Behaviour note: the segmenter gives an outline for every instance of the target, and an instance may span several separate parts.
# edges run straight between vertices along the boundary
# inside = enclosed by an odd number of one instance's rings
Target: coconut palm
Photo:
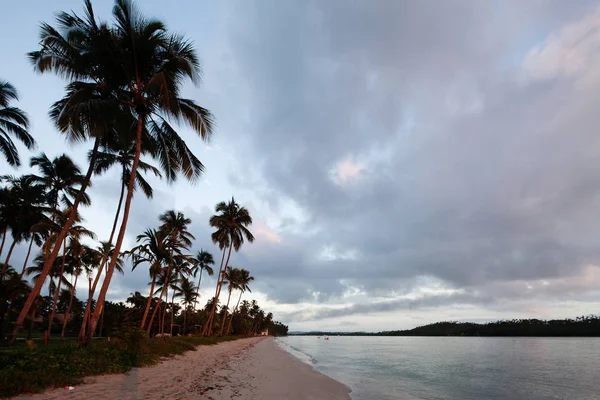
[[[6,268],[9,264],[12,253],[16,245],[21,241],[30,239],[33,235],[31,231],[33,227],[45,219],[43,212],[46,198],[42,187],[34,182],[28,175],[19,177],[7,176],[1,177],[9,185],[0,191],[0,222],[4,229],[3,244],[7,234],[7,230],[10,230],[13,239],[4,262],[2,270],[2,277]]]
[[[210,266],[214,264],[214,260],[212,254],[208,252],[201,249],[196,256],[192,261],[192,272],[194,277],[199,276],[198,280],[198,284],[196,288],[196,292],[194,306],[194,311],[195,311],[197,303],[199,296],[199,292],[203,270],[207,272],[210,277],[214,274],[213,268]]]
[[[134,269],[143,263],[149,264],[149,271],[151,279],[151,286],[140,328],[145,329],[147,318],[155,290],[156,282],[164,267],[171,263],[172,253],[172,238],[167,232],[153,229],[148,229],[142,234],[137,236],[137,242],[143,242],[126,253],[132,258],[133,265],[132,269]]]
[[[57,212],[60,202],[64,207],[73,208],[73,202],[79,192],[85,178],[81,173],[80,169],[69,156],[63,154],[51,160],[43,152],[39,155],[31,158],[30,163],[30,167],[36,167],[40,173],[39,175],[31,175],[32,182],[43,187],[46,193],[47,198],[47,202],[50,206],[52,212]],[[90,205],[90,199],[87,194],[83,194],[80,201],[84,205]]]
[[[227,203],[223,202],[218,203],[215,208],[216,214],[212,216],[209,221],[210,225],[216,229],[211,236],[213,243],[216,243],[223,252],[221,264],[217,281],[215,299],[219,298],[223,282],[223,267],[227,268],[231,254],[232,249],[239,251],[245,240],[251,243],[254,241],[254,237],[247,227],[252,224],[252,219],[248,211],[245,207],[241,207],[232,196],[232,200]],[[203,329],[202,335],[205,335],[212,330],[212,320],[213,322],[217,302],[215,301],[208,320]],[[228,251],[227,260],[223,266],[226,251]]]
[[[229,320],[227,331],[227,335],[229,335],[231,328],[232,322],[234,315],[238,309],[239,304],[243,293],[247,291],[251,292],[249,285],[250,282],[254,280],[254,277],[250,275],[249,271],[245,269],[240,269],[239,274],[237,278],[237,288],[240,292],[238,300]]]
[[[183,277],[180,281],[176,289],[177,291],[176,297],[181,297],[184,309],[184,315],[183,334],[185,335],[187,331],[186,329],[187,319],[187,312],[191,305],[196,303],[197,295],[196,289],[192,281],[185,277]]]
[[[185,122],[204,139],[208,139],[212,131],[212,116],[209,111],[199,106],[192,100],[184,99],[179,96],[181,84],[186,77],[196,82],[199,77],[199,63],[192,45],[181,36],[167,32],[162,22],[145,18],[133,5],[130,0],[117,0],[114,9],[115,25],[113,31],[113,39],[118,47],[117,57],[113,58],[111,72],[115,72],[112,81],[115,95],[119,100],[121,105],[137,118],[135,141],[136,149],[126,198],[123,218],[115,249],[120,250],[125,234],[139,159],[142,149],[142,137],[145,129],[157,142],[168,142],[172,160],[160,160],[175,166],[187,179],[196,180],[203,171],[203,165],[193,154],[171,125],[167,119]],[[99,306],[92,319],[92,327],[96,322],[105,297],[114,267],[114,256],[110,263],[98,300]]]
[[[99,175],[105,172],[115,165],[119,166],[121,170],[121,189],[118,204],[109,239],[104,246],[105,250],[91,290],[92,294],[94,293],[98,282],[108,258],[111,254],[112,245],[121,209],[127,183],[131,174],[131,165],[133,161],[135,148],[130,144],[123,140],[117,144],[121,147],[113,149],[105,142],[103,151],[98,151],[95,156],[96,160],[95,173]],[[153,194],[153,190],[149,183],[145,180],[142,174],[138,173],[136,177],[136,187],[140,187],[147,198],[152,198]],[[140,160],[138,167],[143,172],[152,172],[155,176],[162,177],[158,169],[147,163]],[[82,326],[81,336],[84,337],[89,316],[91,309],[91,302],[87,303]],[[90,160],[94,155],[90,152],[89,156]]]
[[[17,149],[11,138],[13,136],[20,141],[29,149],[35,148],[35,141],[32,136],[28,133],[29,125],[29,121],[25,112],[18,108],[10,105],[11,101],[18,101],[18,94],[16,88],[6,81],[0,80],[0,151],[11,166],[16,167],[20,166],[21,164]]]

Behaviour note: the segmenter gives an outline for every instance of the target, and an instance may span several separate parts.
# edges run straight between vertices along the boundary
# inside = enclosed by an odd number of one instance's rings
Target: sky
[[[135,195],[124,248],[132,248],[136,235],[158,224],[157,215],[171,208],[183,212],[193,220],[191,230],[197,239],[193,250],[208,249],[218,258],[218,249],[210,241],[209,218],[216,203],[233,197],[251,212],[256,241],[232,256],[231,265],[250,270],[255,279],[246,298],[253,298],[293,330],[370,331],[404,329],[440,320],[485,321],[508,318],[563,318],[600,312],[600,112],[600,2],[579,0],[435,1],[352,0],[171,1],[141,0],[137,3],[146,15],[162,18],[169,28],[193,40],[203,67],[203,82],[197,86],[186,84],[182,94],[214,112],[217,127],[209,144],[183,126],[179,132],[206,166],[206,173],[195,186],[182,180],[172,185],[150,178],[156,193],[152,201]],[[24,54],[38,48],[39,22],[53,23],[55,11],[82,10],[81,0],[13,2],[0,16],[1,51],[0,78],[15,84],[21,95],[19,106],[28,112],[39,148],[30,154],[21,146],[23,160],[42,150],[50,157],[67,152],[85,169],[85,155],[91,144],[68,145],[47,117],[49,105],[61,97],[66,83],[54,75],[36,75]],[[108,237],[119,194],[119,175],[115,171],[93,179],[92,206],[82,210],[86,225],[105,241]],[[140,268],[113,278],[107,299],[122,302],[134,291],[148,293],[148,269]],[[112,1],[92,1],[100,19],[110,20]],[[203,279],[202,304],[212,296],[215,280]],[[10,264],[21,265],[27,248],[18,246]],[[0,173],[30,172],[26,166],[17,172],[0,159]],[[85,281],[77,288],[85,293]]]

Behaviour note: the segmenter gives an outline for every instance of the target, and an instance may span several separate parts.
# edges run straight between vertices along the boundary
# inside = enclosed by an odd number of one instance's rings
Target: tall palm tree
[[[42,249],[46,257],[47,257],[52,245],[57,239],[65,220],[67,220],[73,211],[71,209],[67,209],[60,212],[57,217],[57,222],[52,221],[48,224],[51,231],[53,231],[42,247]],[[80,244],[83,238],[95,239],[95,234],[81,225],[72,225],[68,231],[69,239]],[[57,301],[57,297],[64,273],[66,260],[68,256],[73,260],[73,255],[67,253],[67,242],[63,240],[63,249],[62,262],[59,283],[59,288],[55,294],[53,309],[51,315],[49,322],[49,335],[50,333]],[[77,216],[73,219],[79,222],[83,220],[80,216]],[[74,263],[70,262],[70,267],[75,268]]]
[[[121,169],[121,189],[117,208],[108,242],[105,243],[103,256],[91,289],[92,294],[95,293],[96,288],[103,271],[108,258],[111,254],[112,245],[115,234],[125,192],[131,173],[131,166],[134,156],[134,147],[123,140],[118,143],[119,148],[112,149],[106,142],[103,151],[98,151],[95,156],[96,160],[95,173],[99,175],[105,172],[115,165],[119,165]],[[153,194],[153,190],[150,184],[144,179],[143,175],[138,173],[136,177],[136,187],[140,187],[147,198],[152,198]],[[155,176],[162,177],[160,171],[151,165],[140,160],[138,167],[142,172],[151,171]],[[88,302],[84,315],[80,336],[84,339],[89,316],[91,313],[91,302]],[[90,151],[89,157],[90,161],[94,155]]]
[[[201,249],[197,254],[195,258],[193,258],[192,263],[193,264],[192,271],[194,277],[199,276],[198,280],[198,284],[196,288],[196,292],[194,306],[194,311],[195,311],[197,304],[199,296],[199,292],[203,270],[207,272],[210,277],[214,274],[213,268],[210,266],[214,264],[214,260],[212,254],[208,252]]]
[[[159,221],[162,223],[160,229],[166,232],[171,236],[172,242],[182,249],[188,250],[192,244],[192,240],[196,238],[189,232],[188,227],[191,223],[191,219],[185,217],[183,213],[169,210],[159,216]],[[182,256],[174,259],[175,263],[171,266],[174,268],[174,273],[172,276],[168,271],[166,276],[165,289],[167,292],[169,287],[173,288],[180,279],[182,278],[183,274],[188,275],[191,257]],[[172,333],[174,318],[174,295],[171,302],[171,335]],[[161,333],[164,333],[164,319],[163,321]],[[173,290],[173,295],[176,293]]]
[[[174,163],[187,179],[196,180],[202,172],[204,166],[194,155],[167,120],[167,118],[185,122],[204,139],[208,139],[212,131],[212,116],[209,111],[199,106],[192,100],[184,99],[179,96],[181,84],[186,77],[196,82],[199,77],[200,66],[192,45],[180,35],[169,33],[160,21],[147,19],[135,8],[130,0],[117,0],[113,13],[115,18],[114,37],[120,51],[111,70],[120,73],[119,79],[114,79],[115,94],[125,108],[137,118],[135,141],[136,149],[127,194],[121,228],[117,240],[116,247],[119,251],[125,235],[139,158],[142,150],[142,139],[144,130],[148,131],[157,141],[169,141],[173,159],[169,163]],[[114,256],[110,263],[98,301],[101,309],[114,267]],[[96,323],[99,311],[95,310],[92,322],[92,327]]]
[[[184,309],[184,317],[183,334],[185,335],[187,331],[186,327],[187,323],[187,312],[191,305],[196,303],[197,295],[196,289],[192,281],[185,277],[183,277],[176,288],[177,292],[176,296],[181,297]]]
[[[97,23],[90,0],[85,0],[85,16],[81,18],[74,13],[62,13],[57,16],[58,29],[46,24],[42,25],[42,49],[29,54],[38,72],[52,71],[71,80],[65,96],[53,105],[51,114],[60,130],[75,140],[94,139],[94,153],[96,153],[102,137],[110,134],[131,137],[136,149],[127,190],[122,221],[115,246],[116,250],[109,264],[91,323],[94,329],[98,321],[126,231],[139,159],[143,146],[152,145],[154,157],[159,159],[163,168],[168,170],[167,179],[174,180],[180,171],[189,180],[196,180],[203,171],[203,165],[194,155],[167,120],[184,121],[204,139],[208,139],[212,131],[212,117],[209,111],[188,100],[179,98],[181,83],[186,77],[198,82],[199,64],[192,46],[180,36],[169,33],[161,22],[144,18],[133,6],[131,0],[117,0],[113,10],[114,22],[112,26]],[[15,325],[15,334],[20,327],[33,300],[29,298]],[[80,193],[85,190],[93,171],[93,159]],[[57,243],[48,262],[48,269],[60,250]],[[72,208],[77,209],[78,203],[76,198]],[[59,241],[64,240],[68,226]]]
[[[65,333],[68,320],[76,293],[76,287],[79,276],[83,273],[83,265],[82,263],[86,253],[88,253],[91,249],[87,246],[83,245],[77,238],[71,238],[69,245],[69,252],[74,263],[71,269],[74,280],[70,293],[70,296],[67,309],[64,317],[62,330],[61,334],[61,338],[64,338]]]
[[[221,327],[219,335],[222,336],[227,319],[227,315],[229,308],[230,301],[233,290],[238,289],[240,284],[240,269],[228,266],[224,272],[223,277],[223,284],[228,284],[228,298],[226,306],[224,308],[224,314],[222,320]]]
[[[154,293],[157,279],[163,270],[163,267],[170,263],[172,255],[171,250],[171,246],[172,238],[167,232],[153,229],[148,229],[142,234],[137,236],[137,242],[143,242],[126,253],[132,258],[133,265],[132,270],[143,263],[148,263],[151,279],[151,286],[140,328],[145,329],[147,319]]]
[[[2,201],[0,204],[0,221],[4,228],[4,238],[6,238],[8,229],[10,229],[13,240],[9,248],[2,270],[3,276],[6,268],[9,264],[11,256],[16,244],[24,240],[28,240],[32,235],[31,231],[34,226],[44,220],[45,195],[42,187],[34,182],[29,175],[19,177],[7,176],[2,177],[9,185],[1,190],[0,196]]]
[[[28,133],[29,125],[28,117],[24,111],[16,107],[10,105],[12,100],[18,101],[18,94],[15,88],[11,84],[6,81],[0,80],[0,151],[4,156],[7,162],[14,167],[19,167],[21,164],[17,149],[11,139],[11,135],[23,143],[29,149],[35,148],[35,141],[32,136]]]
[[[239,274],[237,278],[237,289],[239,289],[240,293],[238,300],[229,320],[227,331],[227,335],[229,335],[231,329],[232,321],[237,310],[243,293],[247,291],[251,292],[249,285],[250,282],[254,280],[254,277],[250,275],[249,271],[245,269],[240,269]]]
[[[239,251],[245,240],[251,243],[254,241],[254,237],[247,227],[252,224],[252,219],[248,211],[245,207],[241,207],[232,196],[232,200],[227,203],[223,202],[218,203],[215,208],[216,214],[210,217],[209,224],[217,230],[210,235],[214,244],[215,242],[223,252],[221,264],[217,281],[215,299],[219,298],[223,282],[223,267],[227,268],[231,254],[232,249]],[[217,301],[215,301],[209,316],[209,318],[203,329],[202,335],[205,335],[212,331],[212,323],[216,308]],[[226,250],[228,253],[227,260],[223,266]]]

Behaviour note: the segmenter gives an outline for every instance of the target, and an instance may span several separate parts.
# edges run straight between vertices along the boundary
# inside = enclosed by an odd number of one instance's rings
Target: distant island
[[[525,319],[503,320],[481,324],[469,322],[458,322],[452,321],[435,323],[417,327],[409,330],[382,331],[377,333],[361,332],[325,332],[321,331],[305,332],[290,332],[289,335],[308,336],[530,336],[563,337],[593,337],[600,336],[600,316],[593,315],[578,317],[574,319],[554,320]]]

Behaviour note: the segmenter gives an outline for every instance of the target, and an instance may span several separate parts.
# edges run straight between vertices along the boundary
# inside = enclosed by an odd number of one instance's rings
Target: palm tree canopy
[[[160,229],[170,234],[173,238],[175,240],[183,244],[184,248],[189,248],[195,238],[188,230],[188,225],[192,222],[190,218],[185,217],[183,213],[172,210],[169,210],[159,216],[159,219],[161,223]]]
[[[73,12],[57,14],[57,28],[44,23],[41,28],[41,49],[30,53],[29,57],[38,73],[53,72],[70,80],[66,95],[52,106],[51,116],[60,130],[72,141],[83,141],[90,137],[127,136],[132,142],[137,122],[143,122],[143,144],[161,164],[169,181],[175,181],[179,172],[190,180],[197,180],[204,167],[168,121],[183,121],[205,140],[209,139],[213,129],[213,118],[210,112],[191,100],[179,98],[181,84],[187,78],[198,83],[200,74],[199,62],[191,43],[178,34],[169,33],[162,22],[144,17],[136,8],[131,0],[117,0],[113,9],[114,24],[98,23],[90,1],[85,0],[85,10],[83,18]]]
[[[211,226],[217,229],[211,236],[214,243],[218,244],[221,249],[231,244],[236,251],[238,251],[246,239],[250,243],[254,242],[254,237],[247,227],[252,224],[252,219],[248,211],[245,207],[241,207],[232,196],[232,200],[227,203],[223,202],[218,203],[215,208],[217,214],[212,216],[209,221]]]
[[[60,202],[66,207],[71,207],[75,198],[79,192],[80,187],[84,181],[84,175],[82,175],[80,169],[69,156],[63,154],[50,160],[44,152],[39,155],[31,158],[30,163],[30,167],[36,167],[40,170],[40,175],[31,175],[31,180],[45,188],[49,205],[56,205]],[[90,205],[90,199],[88,195],[84,193],[81,200],[81,204]]]
[[[13,100],[18,102],[18,94],[15,88],[7,81],[0,80],[0,152],[4,155],[6,160],[11,166],[18,167],[21,163],[17,149],[11,138],[13,136],[20,141],[29,149],[35,148],[35,141],[32,136],[28,133],[29,125],[29,121],[26,113],[20,109],[10,105]]]
[[[192,273],[195,278],[199,272],[206,271],[210,277],[214,274],[213,268],[210,266],[214,264],[214,260],[212,254],[208,252],[201,249],[193,259],[192,264],[193,262]]]

